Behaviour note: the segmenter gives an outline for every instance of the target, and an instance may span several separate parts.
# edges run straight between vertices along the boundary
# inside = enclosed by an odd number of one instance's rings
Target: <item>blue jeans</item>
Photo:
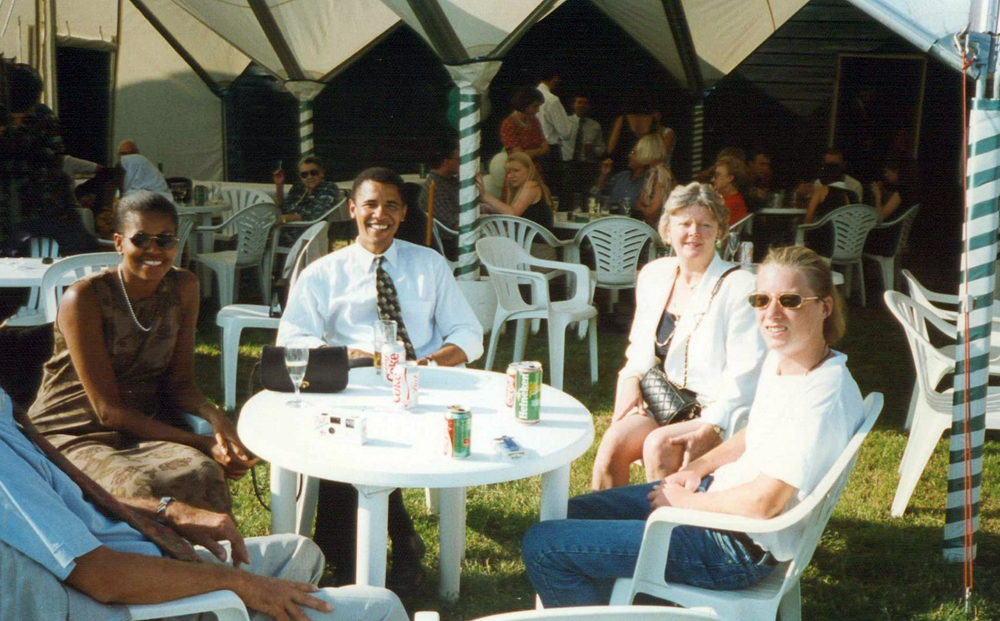
[[[615,579],[633,576],[650,506],[647,496],[655,483],[615,488],[576,497],[569,500],[568,519],[541,522],[531,527],[523,538],[522,555],[530,581],[546,607],[608,605]],[[773,569],[768,556],[756,563],[741,542],[731,533],[690,526],[677,526],[672,533],[664,576],[667,582],[681,583],[708,589],[727,590],[747,588],[767,576]],[[710,477],[705,477],[700,492],[710,484]]]

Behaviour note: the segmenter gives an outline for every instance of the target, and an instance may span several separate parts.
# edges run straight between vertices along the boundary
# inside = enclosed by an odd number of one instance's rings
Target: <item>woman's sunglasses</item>
[[[300,177],[303,179],[313,176],[319,176],[321,173],[321,171],[317,169],[308,169],[300,172]]]
[[[777,303],[782,307],[786,309],[799,309],[806,301],[818,300],[822,298],[818,296],[805,297],[796,293],[782,293],[777,296]],[[748,301],[751,307],[758,309],[766,308],[770,305],[772,298],[771,294],[763,293],[753,293],[748,296]]]
[[[154,240],[160,249],[167,250],[172,249],[178,245],[179,241],[179,237],[175,235],[166,233],[154,236],[149,234],[140,232],[129,238],[134,245],[142,249],[148,249]]]

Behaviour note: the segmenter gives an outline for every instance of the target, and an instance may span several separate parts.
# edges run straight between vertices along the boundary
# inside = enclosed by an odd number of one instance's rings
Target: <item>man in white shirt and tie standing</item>
[[[550,161],[545,168],[545,181],[552,193],[557,195],[562,193],[562,180],[565,168],[563,164],[562,145],[570,140],[576,125],[570,118],[559,97],[554,94],[561,80],[559,73],[552,69],[543,69],[537,89],[542,95],[544,100],[537,114],[546,141],[550,146]]]
[[[605,145],[600,124],[588,116],[590,108],[589,96],[581,93],[575,96],[573,102],[574,114],[568,117],[573,124],[569,139],[561,143],[561,155],[565,165],[564,188],[568,191],[581,191],[597,173],[596,163],[605,151]]]
[[[277,345],[315,348],[330,345],[347,345],[350,357],[372,357],[373,323],[391,312],[397,321],[399,338],[406,343],[408,358],[449,367],[478,359],[483,353],[483,330],[442,256],[433,250],[393,238],[408,211],[402,197],[403,180],[396,172],[385,168],[370,168],[359,173],[354,182],[348,209],[358,228],[357,242],[314,262],[303,271],[292,290],[278,330]],[[335,572],[338,583],[353,583],[355,574],[356,490],[349,484],[322,482],[320,489],[315,538]],[[419,563],[424,548],[402,503],[398,489],[389,496],[389,534],[393,541],[393,566],[387,581],[389,587],[403,593],[419,585],[423,573]]]

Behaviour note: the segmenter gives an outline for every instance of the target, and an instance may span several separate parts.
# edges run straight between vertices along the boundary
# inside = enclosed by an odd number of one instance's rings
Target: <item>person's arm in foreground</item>
[[[309,619],[301,609],[305,607],[327,612],[333,611],[328,603],[309,595],[319,590],[317,586],[260,576],[225,566],[206,563],[189,563],[163,558],[117,552],[103,545],[75,559],[75,567],[68,577],[66,583],[99,602],[106,604],[154,604],[219,590],[230,590],[236,593],[247,607],[270,615],[281,621]]]

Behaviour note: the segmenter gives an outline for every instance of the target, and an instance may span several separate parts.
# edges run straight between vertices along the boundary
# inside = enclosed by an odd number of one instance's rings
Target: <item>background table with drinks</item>
[[[420,367],[418,405],[410,411],[401,411],[393,405],[390,384],[372,368],[352,369],[348,389],[336,394],[302,394],[308,406],[296,409],[285,405],[294,395],[263,391],[246,402],[239,420],[239,434],[250,449],[271,463],[272,533],[310,531],[307,493],[303,492],[296,516],[297,472],[312,477],[350,483],[359,489],[357,583],[384,586],[386,561],[388,492],[397,487],[439,489],[441,498],[440,539],[440,594],[448,599],[458,597],[460,565],[465,540],[465,487],[506,482],[542,474],[540,519],[565,518],[571,462],[589,449],[595,436],[591,413],[574,397],[548,386],[542,386],[539,424],[520,425],[504,405],[506,382],[505,374],[466,369]],[[320,414],[339,412],[366,415],[368,443],[358,446],[329,435],[321,436],[316,424]],[[471,455],[466,459],[446,457],[445,411],[455,403],[471,410]],[[512,436],[523,448],[525,457],[514,459],[496,453],[494,439],[504,435]]]

